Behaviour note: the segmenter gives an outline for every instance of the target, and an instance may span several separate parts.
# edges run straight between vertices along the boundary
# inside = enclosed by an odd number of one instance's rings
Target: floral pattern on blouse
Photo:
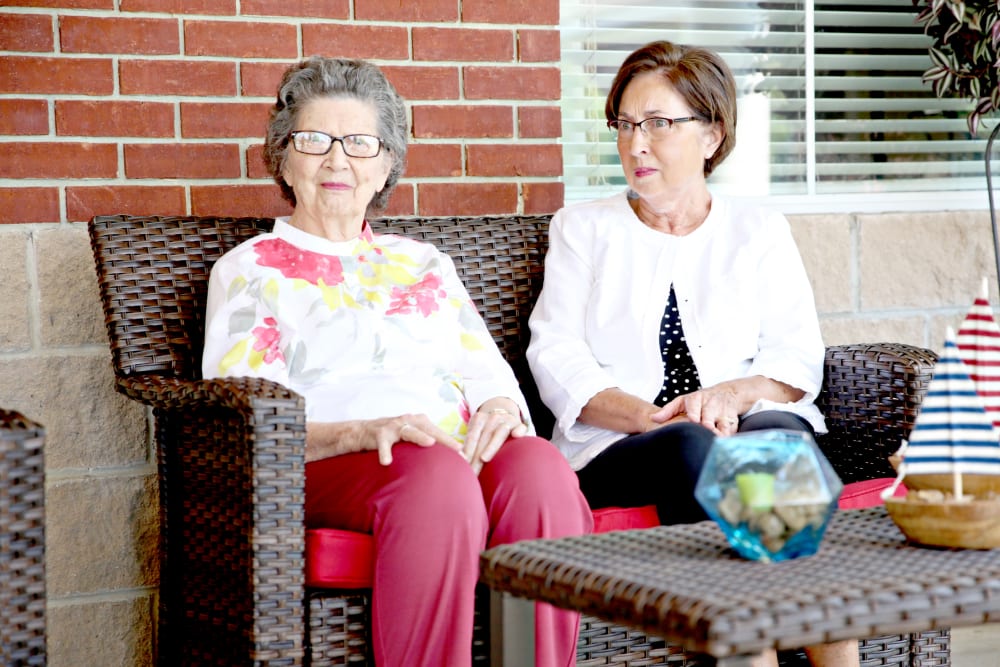
[[[444,430],[461,440],[472,412],[484,401],[495,396],[510,396],[528,414],[515,377],[503,358],[456,273],[452,260],[429,244],[393,235],[374,235],[367,224],[358,239],[337,243],[305,233],[279,218],[273,231],[248,240],[222,257],[213,268],[209,286],[203,373],[206,378],[232,376],[262,377],[282,384],[305,396],[307,419],[321,421],[377,418],[408,413],[426,413]]]

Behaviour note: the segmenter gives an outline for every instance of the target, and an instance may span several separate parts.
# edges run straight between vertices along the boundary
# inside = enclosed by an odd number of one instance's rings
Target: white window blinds
[[[983,137],[971,136],[965,120],[971,101],[936,97],[920,76],[929,66],[928,39],[914,21],[916,13],[911,0],[839,0],[835,2],[750,2],[743,0],[563,0],[561,6],[564,169],[567,201],[590,198],[625,187],[614,143],[604,121],[604,100],[618,66],[633,49],[657,39],[704,46],[719,52],[732,68],[740,90],[737,148],[710,181],[714,189],[742,195],[837,195],[847,193],[892,194],[933,191],[984,190]]]

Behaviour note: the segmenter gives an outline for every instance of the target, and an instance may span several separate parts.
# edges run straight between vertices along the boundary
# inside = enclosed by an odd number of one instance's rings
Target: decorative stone
[[[707,513],[721,528],[731,546],[743,557],[754,560],[777,561],[812,555],[816,552],[843,487],[842,483],[811,437],[806,433],[782,430],[748,432],[717,438],[711,449],[695,489],[695,496]]]

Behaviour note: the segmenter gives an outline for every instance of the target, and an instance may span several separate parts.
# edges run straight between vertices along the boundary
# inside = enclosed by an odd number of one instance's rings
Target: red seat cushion
[[[845,484],[838,503],[839,509],[857,509],[878,506],[884,504],[880,493],[892,485],[894,478],[880,478],[876,479]],[[897,496],[906,495],[907,491],[905,485],[900,485],[893,494]]]
[[[307,529],[305,541],[305,571],[306,585],[311,587],[353,589],[371,587],[373,579],[374,544],[372,535],[341,529]],[[660,524],[654,506],[632,508],[607,508],[594,511],[595,532],[650,527]]]
[[[352,589],[371,588],[373,579],[374,545],[372,535],[347,530],[327,528],[306,530],[306,584],[311,587]],[[650,505],[632,508],[610,507],[593,511],[595,533],[641,528],[647,528],[659,525],[659,519],[655,507]],[[846,484],[837,505],[842,509],[851,509],[876,506],[882,503],[880,492],[892,484],[892,477]],[[907,491],[902,485],[895,494],[902,495]]]

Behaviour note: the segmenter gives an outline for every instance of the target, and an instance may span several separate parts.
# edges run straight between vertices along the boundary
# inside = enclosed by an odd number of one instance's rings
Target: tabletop
[[[722,657],[755,654],[766,648],[785,649],[838,640],[987,623],[1000,620],[1000,550],[962,550],[921,547],[908,544],[883,507],[835,512],[817,554],[780,563],[744,560],[729,547],[720,529],[712,521],[557,539],[530,540],[491,548],[481,555],[481,580],[496,591],[581,611],[611,621],[644,629],[690,651]]]

